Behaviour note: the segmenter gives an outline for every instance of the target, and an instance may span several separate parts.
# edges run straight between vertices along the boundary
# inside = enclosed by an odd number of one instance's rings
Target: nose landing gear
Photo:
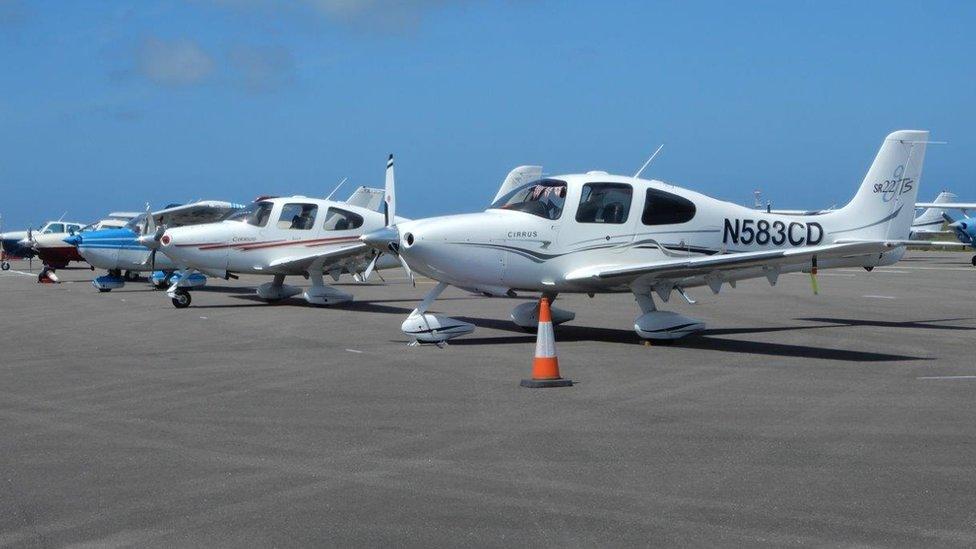
[[[190,306],[192,300],[190,292],[183,288],[176,288],[170,295],[173,306],[179,309],[186,308]]]

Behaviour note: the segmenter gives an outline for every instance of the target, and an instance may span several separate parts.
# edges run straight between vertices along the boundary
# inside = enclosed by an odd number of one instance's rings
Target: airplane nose
[[[63,239],[64,242],[72,246],[78,247],[81,244],[83,239],[80,235],[72,235]]]
[[[399,245],[400,236],[398,230],[394,227],[384,227],[360,236],[360,240],[369,246],[382,251],[388,250],[391,245]]]
[[[159,242],[154,235],[148,234],[150,235],[143,235],[136,239],[139,244],[148,248],[151,250],[159,247]]]

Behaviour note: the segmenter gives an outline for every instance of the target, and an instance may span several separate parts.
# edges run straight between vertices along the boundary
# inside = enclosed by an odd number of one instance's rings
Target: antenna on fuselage
[[[335,193],[341,188],[343,184],[347,181],[348,177],[344,177],[326,198],[326,200],[330,200]]]
[[[638,178],[643,172],[651,163],[663,148],[664,144],[662,143],[652,155],[647,160],[641,167],[634,175],[633,178]]]

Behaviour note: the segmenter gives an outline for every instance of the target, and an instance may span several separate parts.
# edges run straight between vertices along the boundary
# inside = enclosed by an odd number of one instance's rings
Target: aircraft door
[[[566,232],[561,240],[562,248],[568,251],[581,250],[614,249],[633,241],[635,216],[633,212],[634,207],[633,186],[627,183],[593,182],[581,186],[575,200],[573,196],[568,197],[567,204],[573,203],[576,209],[566,213],[570,216],[566,223],[573,223],[573,230]]]

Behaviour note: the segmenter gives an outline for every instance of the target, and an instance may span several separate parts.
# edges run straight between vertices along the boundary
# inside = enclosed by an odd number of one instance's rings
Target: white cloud
[[[143,44],[138,55],[137,69],[140,74],[154,83],[171,86],[185,86],[203,82],[214,72],[215,64],[214,59],[194,41],[186,39],[179,39],[168,41],[156,38],[148,38]]]
[[[231,67],[238,76],[242,79],[245,86],[253,91],[265,91],[277,89],[292,82],[295,78],[295,63],[292,55],[287,49],[276,46],[246,46],[241,45],[231,48],[227,56]]]

